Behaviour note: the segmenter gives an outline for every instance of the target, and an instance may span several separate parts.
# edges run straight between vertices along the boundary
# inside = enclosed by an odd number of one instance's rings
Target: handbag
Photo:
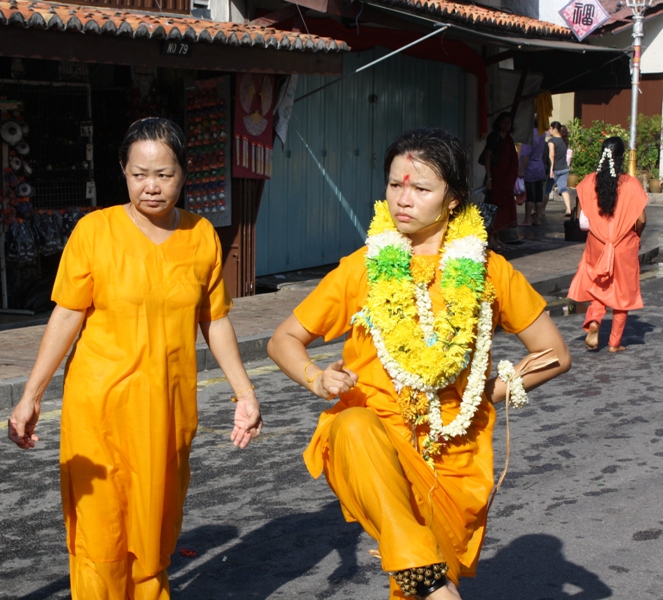
[[[588,231],[581,230],[578,215],[578,206],[576,202],[576,206],[572,209],[571,216],[564,223],[564,231],[565,241],[574,242],[586,242],[588,234]]]
[[[496,205],[490,204],[486,202],[482,202],[484,203],[478,204],[478,208],[483,218],[486,231],[490,232],[492,230],[498,208]]]
[[[521,205],[525,203],[526,197],[526,189],[524,180],[522,177],[518,177],[515,183],[513,192],[515,201],[517,205]]]

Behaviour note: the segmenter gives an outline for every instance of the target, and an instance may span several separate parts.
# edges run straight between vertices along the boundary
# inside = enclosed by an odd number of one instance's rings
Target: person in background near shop
[[[70,559],[71,592],[73,600],[117,599],[160,600],[170,598],[167,569],[179,535],[189,478],[189,453],[197,425],[196,386],[197,382],[196,341],[198,326],[236,394],[237,403],[231,441],[243,449],[262,428],[260,408],[239,355],[234,329],[227,316],[231,303],[223,281],[221,247],[217,234],[208,220],[176,208],[187,173],[186,143],[181,128],[167,119],[147,118],[132,124],[120,148],[120,163],[127,182],[130,203],[93,212],[78,223],[65,248],[51,297],[57,303],[43,336],[38,356],[22,398],[9,418],[9,438],[23,449],[35,448],[41,396],[77,335],[76,342],[67,363],[62,410],[60,466],[62,497]]]
[[[566,211],[564,216],[567,217],[571,216],[571,211],[570,196],[567,187],[569,168],[567,161],[567,146],[562,136],[562,126],[560,122],[555,121],[551,123],[549,131],[550,137],[548,143],[550,162],[551,163],[550,178],[554,180],[554,184],[556,184],[565,204]]]
[[[546,171],[543,161],[543,153],[546,149],[545,132],[539,134],[536,117],[534,123],[532,144],[521,144],[519,176],[524,178],[526,191],[525,214],[521,226],[541,225],[541,220],[543,204],[543,195],[546,176]]]
[[[488,498],[494,483],[492,437],[496,403],[506,400],[506,380],[524,404],[526,388],[536,387],[570,368],[571,360],[563,338],[544,309],[546,303],[504,258],[486,250],[487,235],[480,212],[471,202],[471,169],[468,154],[458,138],[439,128],[406,132],[394,141],[385,154],[386,201],[377,202],[366,246],[344,259],[277,329],[268,346],[270,356],[290,378],[324,400],[340,399],[323,414],[303,459],[314,478],[324,473],[348,521],[357,521],[378,542],[383,571],[390,572],[390,600],[416,596],[433,600],[459,600],[459,577],[474,575],[485,530]],[[499,377],[490,379],[490,347],[497,324],[517,335],[530,354],[514,367],[506,360],[498,367]],[[347,333],[342,359],[323,369],[311,360],[306,348],[321,335],[326,341]],[[518,376],[530,360],[537,362],[537,370]],[[539,352],[551,357],[541,365]]]
[[[645,207],[648,198],[640,182],[635,178],[622,172],[624,156],[624,143],[620,137],[614,136],[604,140],[597,172],[587,175],[577,187],[578,198],[581,208],[580,227],[589,231],[585,249],[576,274],[569,289],[568,297],[579,302],[591,302],[584,321],[584,329],[588,332],[585,340],[588,350],[598,350],[600,324],[609,306],[613,309],[612,327],[608,347],[609,352],[618,352],[626,350],[621,343],[628,312],[643,307],[640,289],[640,271],[638,255],[641,235],[646,223]]]
[[[504,112],[498,116],[493,125],[493,131],[488,135],[484,152],[484,164],[486,172],[485,184],[487,191],[485,202],[498,206],[492,230],[489,236],[489,248],[496,250],[507,250],[508,246],[500,240],[499,231],[517,226],[517,212],[514,197],[514,187],[518,174],[518,155],[512,138],[510,134],[513,130],[511,114]],[[495,153],[498,158],[494,158]]]

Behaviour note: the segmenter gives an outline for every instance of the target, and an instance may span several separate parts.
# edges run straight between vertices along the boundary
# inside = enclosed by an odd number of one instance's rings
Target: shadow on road
[[[70,586],[69,574],[37,590],[19,598],[19,600],[45,600],[55,598],[70,598],[69,594],[64,595],[65,591],[69,592]]]
[[[509,598],[509,600],[599,600],[612,596],[612,590],[600,580],[598,576],[581,566],[568,561],[563,554],[563,544],[558,538],[549,535],[533,534],[519,537],[508,546],[497,553],[493,558],[480,561],[477,579],[462,579],[460,590],[464,598],[472,599],[487,598]]]
[[[212,556],[212,552],[233,537],[228,528],[211,525],[197,528],[182,535],[177,547],[194,549],[203,562],[191,568],[178,551],[169,570],[171,585],[175,598],[224,598],[263,599],[288,582],[302,578],[331,553],[337,552],[341,563],[327,579],[331,588],[354,576],[358,571],[356,549],[361,529],[358,525],[345,523],[337,502],[330,502],[317,512],[292,514],[275,518],[257,529],[243,536],[234,546]],[[321,589],[319,575],[309,583],[302,581],[302,593],[308,588],[308,596],[312,598],[326,590]]]
[[[656,327],[636,314],[632,312],[628,315],[623,337],[622,344],[627,347],[647,344],[644,338],[650,333],[655,331]],[[612,325],[612,318],[604,318],[601,324],[599,335],[599,350],[607,347]],[[580,341],[585,339],[586,333],[579,328],[581,335],[576,338]]]

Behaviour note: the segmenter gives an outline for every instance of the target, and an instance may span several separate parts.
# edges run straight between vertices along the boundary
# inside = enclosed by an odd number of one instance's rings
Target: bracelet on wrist
[[[323,372],[323,370],[319,370],[312,378],[309,378],[307,374],[307,368],[314,363],[311,359],[309,362],[307,362],[303,369],[305,379],[307,383],[310,390],[312,391],[312,385],[316,378],[320,376]]]
[[[247,392],[255,390],[255,386],[251,384],[250,388],[246,388],[237,393],[236,394],[235,396],[231,397],[231,402],[236,403],[238,400],[238,398]]]
[[[307,380],[309,387],[310,390],[313,391],[312,389],[313,383],[315,380],[317,378],[323,374],[321,373],[325,372],[323,370],[319,370],[309,381],[308,377]]]

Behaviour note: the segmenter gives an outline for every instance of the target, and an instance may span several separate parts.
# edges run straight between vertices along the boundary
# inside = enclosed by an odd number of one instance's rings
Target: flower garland
[[[510,394],[510,403],[516,408],[520,408],[524,406],[528,403],[528,398],[522,378],[517,374],[513,365],[510,361],[502,360],[498,365],[498,376],[509,386]]]
[[[486,258],[487,236],[479,210],[473,205],[449,222],[439,264],[442,275],[440,283],[447,306],[434,315],[428,289],[435,277],[435,268],[412,254],[410,239],[399,232],[392,221],[386,201],[380,201],[375,204],[375,216],[369,229],[366,258],[369,286],[366,304],[352,319],[371,333],[380,361],[391,378],[399,397],[399,404],[404,421],[413,427],[428,424],[429,431],[422,441],[422,454],[431,466],[433,457],[441,453],[444,443],[452,438],[465,435],[482,400],[492,338],[492,304],[495,289],[486,280]],[[443,424],[438,393],[452,382],[470,364],[470,371],[457,418],[447,425]]]
[[[609,165],[610,174],[612,178],[616,178],[617,174],[615,169],[615,165],[611,148],[607,146],[603,151],[597,167],[597,171],[598,173],[601,169],[605,159],[607,157]]]

